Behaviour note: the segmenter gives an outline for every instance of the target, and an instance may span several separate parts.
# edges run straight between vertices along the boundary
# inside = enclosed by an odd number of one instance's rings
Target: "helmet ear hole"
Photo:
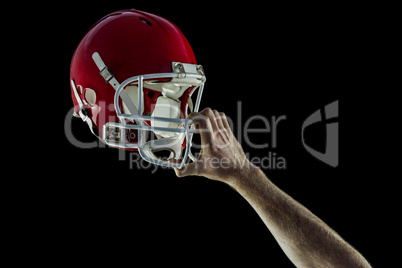
[[[155,91],[151,90],[150,89],[147,93],[147,96],[152,99],[155,95]]]
[[[95,104],[96,100],[96,95],[95,91],[89,88],[87,88],[86,87],[84,96],[87,103],[91,106],[93,106]]]

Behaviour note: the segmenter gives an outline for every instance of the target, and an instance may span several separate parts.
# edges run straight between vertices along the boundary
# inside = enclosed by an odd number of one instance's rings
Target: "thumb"
[[[188,164],[184,166],[184,167],[180,169],[178,168],[174,168],[175,172],[177,177],[183,177],[193,175],[198,175],[198,169],[197,162],[193,162],[193,163]]]

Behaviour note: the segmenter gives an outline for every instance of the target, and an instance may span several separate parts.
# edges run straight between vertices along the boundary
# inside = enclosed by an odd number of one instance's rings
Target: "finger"
[[[201,143],[203,144],[207,144],[211,141],[212,131],[213,128],[211,124],[211,120],[206,116],[200,113],[193,112],[189,114],[189,117],[194,123],[199,130],[201,137]]]
[[[222,112],[219,113],[220,117],[220,118],[225,129],[229,129],[229,130],[231,129],[225,114]]]
[[[207,128],[207,118],[203,115],[197,112],[191,112],[187,117],[187,118],[192,120],[197,129],[203,129]]]
[[[230,126],[228,119],[226,117],[225,113],[219,113],[220,116],[222,121],[223,127],[231,132],[232,132],[232,128]]]
[[[206,116],[209,120],[211,124],[213,132],[214,130],[215,132],[218,128],[218,125],[216,120],[215,115],[211,108],[208,107],[206,108],[199,113],[202,114]]]
[[[222,119],[218,111],[217,110],[213,110],[214,115],[219,129],[223,130],[224,129],[224,125],[223,124]]]

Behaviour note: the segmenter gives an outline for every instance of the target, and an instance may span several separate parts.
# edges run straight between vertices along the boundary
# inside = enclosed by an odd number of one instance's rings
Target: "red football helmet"
[[[192,121],[186,118],[189,112],[198,110],[203,89],[206,78],[202,66],[197,64],[193,51],[187,40],[178,28],[171,22],[159,16],[136,10],[124,10],[109,14],[96,23],[80,42],[72,58],[70,74],[70,81],[75,114],[87,123],[92,133],[110,146],[128,150],[137,150],[144,159],[155,164],[182,168],[189,157],[195,159],[190,150],[192,135],[195,130],[191,128]],[[155,153],[168,150],[169,155],[167,159],[163,159]],[[198,90],[197,98],[194,106],[191,96]],[[177,164],[166,161],[173,158],[179,160]]]

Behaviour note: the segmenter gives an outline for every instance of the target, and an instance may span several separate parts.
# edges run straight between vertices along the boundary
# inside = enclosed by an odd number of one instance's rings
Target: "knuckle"
[[[209,117],[205,117],[204,120],[205,124],[207,125],[211,123],[211,119]]]
[[[204,109],[201,113],[202,114],[209,116],[212,114],[213,114],[213,112],[211,108],[208,107]]]
[[[205,120],[206,116],[200,113],[194,112],[193,112],[189,114],[189,118],[191,119],[196,123],[201,123]]]
[[[191,112],[188,116],[189,118],[193,118],[198,116],[200,114],[196,112]]]

